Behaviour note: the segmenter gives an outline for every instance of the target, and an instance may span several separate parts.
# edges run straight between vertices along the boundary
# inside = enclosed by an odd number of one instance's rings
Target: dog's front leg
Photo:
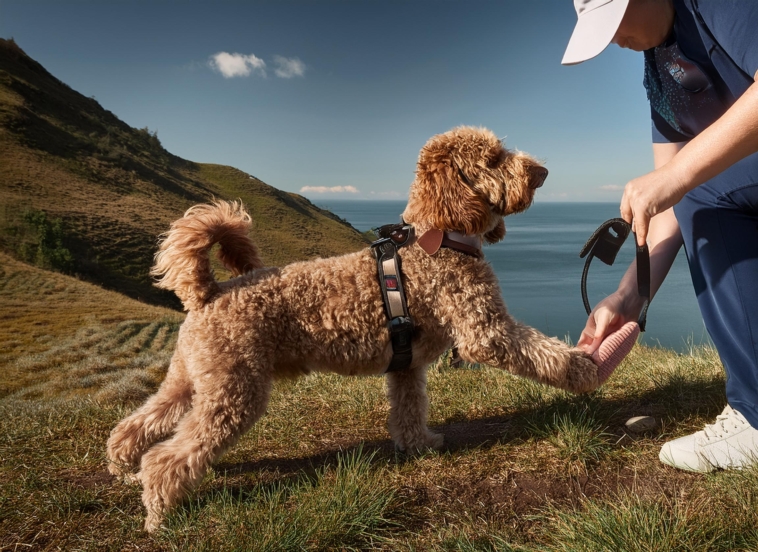
[[[533,328],[518,322],[509,315],[501,301],[492,298],[487,302],[480,299],[475,299],[459,307],[466,315],[459,318],[453,323],[454,338],[462,359],[502,368],[512,373],[576,393],[588,392],[598,387],[597,367],[588,355],[580,349],[571,347],[556,338],[550,338]]]
[[[390,414],[388,423],[390,434],[397,447],[401,450],[412,453],[429,449],[440,449],[443,443],[443,435],[431,432],[427,427],[428,411],[428,400],[426,392],[426,366],[417,366],[413,365],[408,369],[387,374],[388,397],[390,402]]]

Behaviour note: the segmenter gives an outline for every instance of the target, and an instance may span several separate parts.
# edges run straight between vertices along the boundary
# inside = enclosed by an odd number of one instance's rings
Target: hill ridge
[[[366,238],[345,221],[298,194],[282,191],[235,167],[186,160],[167,152],[153,130],[132,128],[93,99],[82,96],[24,53],[15,41],[0,39],[0,250],[44,268],[61,270],[140,300],[179,308],[173,295],[154,288],[148,275],[158,236],[191,205],[213,199],[241,199],[253,217],[252,236],[268,265],[280,265],[317,256],[332,256],[366,247]]]

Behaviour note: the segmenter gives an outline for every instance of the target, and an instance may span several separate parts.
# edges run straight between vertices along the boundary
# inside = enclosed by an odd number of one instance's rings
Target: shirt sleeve
[[[695,0],[695,4],[703,22],[710,31],[715,39],[734,62],[753,79],[758,69],[758,0]]]
[[[689,138],[688,138],[677,131],[659,114],[651,106],[652,132],[652,143],[676,143],[689,141]]]

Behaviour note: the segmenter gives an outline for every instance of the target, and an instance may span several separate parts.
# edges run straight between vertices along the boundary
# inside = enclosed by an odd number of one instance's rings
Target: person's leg
[[[691,192],[674,208],[684,241],[697,298],[708,331],[720,355],[727,377],[726,390],[729,407],[714,425],[704,431],[666,444],[661,452],[661,460],[679,467],[701,471],[718,467],[734,467],[749,462],[752,454],[758,455],[758,185],[749,167],[758,165],[756,161],[749,158]],[[733,444],[750,451],[746,456],[734,450]],[[685,459],[677,462],[676,455]]]

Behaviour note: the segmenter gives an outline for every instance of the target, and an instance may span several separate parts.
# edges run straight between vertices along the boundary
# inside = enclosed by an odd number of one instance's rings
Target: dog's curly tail
[[[202,308],[220,289],[214,278],[209,255],[210,248],[216,243],[220,245],[218,256],[224,266],[236,276],[263,266],[257,248],[248,235],[252,220],[240,202],[217,201],[209,205],[196,205],[187,210],[182,218],[174,222],[168,232],[163,235],[150,274],[157,278],[156,286],[174,291],[188,311]]]

